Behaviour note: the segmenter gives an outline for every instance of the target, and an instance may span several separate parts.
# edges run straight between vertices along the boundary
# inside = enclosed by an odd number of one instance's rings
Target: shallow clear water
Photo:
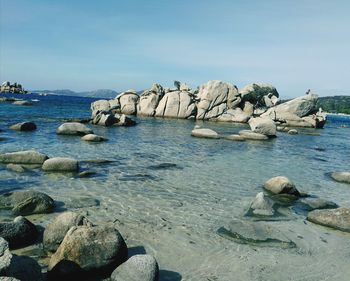
[[[289,220],[271,222],[297,244],[297,249],[282,249],[238,244],[219,236],[215,231],[233,218],[242,216],[264,182],[273,176],[284,175],[293,180],[299,190],[336,202],[340,206],[350,207],[350,185],[335,182],[328,177],[328,172],[350,170],[350,118],[331,116],[324,130],[300,129],[298,135],[278,134],[277,138],[263,142],[256,141],[236,142],[220,139],[216,140],[192,138],[189,134],[196,123],[212,128],[222,135],[236,133],[246,126],[242,125],[169,119],[137,118],[138,126],[128,128],[118,127],[109,128],[90,126],[96,134],[107,136],[109,142],[92,144],[81,141],[79,137],[55,135],[55,129],[67,118],[85,118],[90,116],[89,106],[92,99],[79,98],[28,96],[40,100],[32,106],[25,107],[0,102],[0,129],[6,130],[0,134],[5,140],[0,141],[0,152],[36,149],[50,156],[71,156],[81,161],[81,168],[96,171],[96,176],[89,178],[79,178],[72,176],[42,173],[39,169],[23,174],[17,174],[6,170],[5,166],[0,165],[0,191],[15,189],[36,189],[47,193],[58,201],[66,202],[93,198],[99,201],[99,206],[79,208],[95,223],[110,221],[116,222],[132,253],[147,252],[156,256],[161,270],[161,280],[349,280],[350,235],[306,222],[304,214],[289,210]],[[39,129],[34,132],[16,132],[8,130],[8,126],[21,121],[35,121]],[[34,222],[45,224],[53,215],[33,217]],[[96,164],[85,161],[92,159],[107,159],[114,162],[102,164]]]

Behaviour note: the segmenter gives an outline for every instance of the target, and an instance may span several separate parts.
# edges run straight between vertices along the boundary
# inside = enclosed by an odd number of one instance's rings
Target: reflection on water
[[[55,130],[65,118],[89,118],[90,99],[47,98],[38,96],[40,101],[31,107],[20,107],[5,103],[0,103],[0,129],[5,130],[0,136],[7,139],[0,142],[0,152],[28,149],[36,149],[51,156],[70,156],[80,160],[82,169],[97,172],[95,177],[82,178],[72,175],[46,174],[37,169],[33,173],[14,174],[0,164],[0,192],[29,188],[46,192],[61,203],[61,209],[69,208],[84,212],[96,223],[103,221],[115,221],[130,247],[144,247],[145,252],[153,254],[157,257],[161,270],[161,280],[301,280],[347,280],[350,245],[349,235],[304,222],[305,216],[287,208],[293,219],[272,222],[296,245],[296,249],[262,248],[239,244],[219,236],[216,231],[234,218],[242,218],[250,203],[265,181],[273,176],[284,175],[292,179],[300,190],[350,208],[350,185],[334,182],[325,174],[337,170],[350,170],[350,127],[340,127],[348,120],[331,119],[323,130],[318,130],[319,136],[313,134],[316,130],[300,129],[298,136],[279,133],[277,138],[264,142],[237,142],[221,139],[199,139],[191,137],[190,133],[196,122],[191,121],[169,119],[137,118],[138,125],[130,128],[117,127],[111,128],[91,126],[95,133],[107,137],[109,141],[92,145],[72,136],[56,136]],[[247,126],[243,125],[219,123],[203,123],[208,127],[223,135],[236,133]],[[19,121],[35,121],[39,129],[35,132],[21,133],[8,130],[8,126]],[[38,219],[44,226],[52,215]],[[306,270],[305,264],[311,265]]]

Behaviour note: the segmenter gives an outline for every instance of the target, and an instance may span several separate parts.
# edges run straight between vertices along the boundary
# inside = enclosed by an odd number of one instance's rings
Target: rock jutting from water
[[[308,213],[307,219],[312,222],[318,224],[336,229],[347,232],[350,232],[350,208],[346,208],[342,207],[342,208],[331,209],[315,210]]]
[[[104,137],[98,135],[92,134],[88,134],[80,138],[83,140],[89,142],[98,142],[107,141],[108,139]]]
[[[273,209],[274,202],[265,196],[263,192],[259,192],[256,196],[251,204],[249,209],[246,215],[268,216],[273,216],[275,213],[274,207]]]
[[[69,122],[61,125],[57,128],[56,133],[60,135],[77,135],[81,136],[89,134],[92,134],[93,132],[92,130],[83,124],[76,122]]]
[[[33,122],[22,122],[20,123],[15,124],[11,126],[10,125],[10,129],[18,131],[33,131],[37,129],[37,127],[35,123]]]
[[[47,161],[48,157],[48,156],[44,154],[38,152],[34,150],[29,150],[25,151],[20,151],[16,152],[4,153],[0,154],[0,163],[25,164],[43,164],[46,159]]]
[[[332,174],[331,172],[331,177],[336,181],[350,184],[350,172],[333,172]]]
[[[207,138],[218,139],[219,137],[218,133],[211,129],[205,128],[200,128],[198,129],[193,129],[191,133],[192,136],[202,138]]]
[[[278,176],[272,178],[265,182],[264,187],[266,190],[274,194],[286,194],[295,196],[297,197],[301,197],[300,193],[296,188],[294,184],[291,180],[286,177],[282,176]]]
[[[278,92],[275,87],[267,84],[250,84],[239,90],[235,85],[217,80],[211,80],[192,91],[186,84],[175,81],[173,89],[164,89],[160,84],[153,84],[151,88],[144,91],[139,97],[135,91],[131,90],[122,93],[112,100],[98,100],[91,104],[93,124],[108,126],[118,123],[119,114],[161,117],[232,122],[246,123],[253,117],[264,117],[264,124],[262,128],[252,120],[253,131],[273,136],[276,130],[272,123],[288,126],[315,127],[323,127],[325,120],[324,114],[317,111],[316,104],[318,98],[315,94],[303,96],[281,104]]]
[[[79,162],[75,159],[67,157],[56,157],[48,159],[44,162],[42,166],[42,170],[49,172],[78,172],[79,170]]]

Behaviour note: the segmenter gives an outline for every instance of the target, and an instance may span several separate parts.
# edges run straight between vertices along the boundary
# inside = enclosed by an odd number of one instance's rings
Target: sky
[[[247,84],[262,82],[274,85],[282,97],[288,98],[303,95],[309,88],[320,95],[350,95],[350,87],[348,83],[350,76],[350,1],[298,0],[258,0],[254,1],[226,0],[117,0],[82,1],[75,0],[0,0],[0,81],[20,82],[26,89],[70,89],[76,91],[107,89],[122,91],[132,88],[138,90],[146,89],[156,82],[166,87],[172,87],[174,79],[185,82],[194,88],[210,80],[223,80],[241,88]]]

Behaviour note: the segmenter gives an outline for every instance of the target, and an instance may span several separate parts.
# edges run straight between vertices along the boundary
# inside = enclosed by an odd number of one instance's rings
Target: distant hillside
[[[350,96],[329,96],[327,97],[319,97],[317,104],[317,107],[321,107],[323,111],[328,112],[337,113],[341,113],[350,114]]]
[[[39,93],[43,93],[59,95],[74,96],[92,97],[97,98],[116,98],[114,97],[118,94],[116,91],[107,89],[101,89],[92,91],[78,92],[73,91],[68,89],[63,89],[59,90],[34,90],[30,92]]]

